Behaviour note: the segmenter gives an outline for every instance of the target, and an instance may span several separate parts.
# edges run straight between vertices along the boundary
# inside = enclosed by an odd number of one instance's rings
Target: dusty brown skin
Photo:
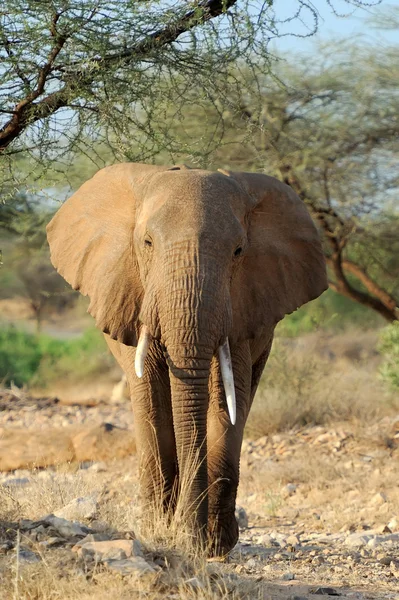
[[[201,462],[186,491],[184,501],[190,508],[192,530],[209,536],[214,554],[225,554],[237,541],[238,529],[234,513],[239,474],[239,458],[244,427],[259,380],[270,351],[275,324],[286,314],[321,294],[327,287],[324,260],[316,230],[302,202],[289,187],[275,179],[261,174],[218,172],[128,163],[104,168],[88,181],[61,207],[47,228],[53,264],[72,286],[91,298],[89,310],[127,376],[132,396],[143,496],[150,502],[162,495],[166,507],[175,502],[180,483],[192,469],[193,447]],[[237,421],[233,426],[228,416],[217,351],[227,336],[230,342],[237,403]],[[152,337],[142,380],[135,375],[134,362],[137,343],[143,324],[147,327]]]

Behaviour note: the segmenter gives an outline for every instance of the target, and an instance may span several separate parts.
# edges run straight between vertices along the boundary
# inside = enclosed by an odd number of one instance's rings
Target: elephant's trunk
[[[179,504],[196,530],[201,529],[205,534],[208,516],[207,442],[208,385],[212,358],[226,338],[231,321],[231,313],[228,301],[227,285],[214,256],[204,256],[197,248],[180,248],[177,252],[173,249],[165,266],[165,277],[162,289],[163,300],[159,309],[160,330],[169,366],[174,430],[179,471]]]
[[[168,358],[170,373],[173,418],[179,473],[179,508],[183,519],[196,530],[200,530],[205,534],[208,517],[208,508],[207,491],[208,487],[207,464],[207,445],[206,441],[208,401],[208,385],[212,353],[211,349],[203,349],[205,358],[182,356],[176,354],[180,349],[168,346]]]

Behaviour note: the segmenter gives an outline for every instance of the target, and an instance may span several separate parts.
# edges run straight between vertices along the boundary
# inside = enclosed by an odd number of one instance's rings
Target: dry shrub
[[[309,425],[324,425],[332,422],[357,419],[369,421],[399,409],[399,399],[392,394],[387,394],[377,376],[377,364],[372,350],[363,348],[357,332],[336,337],[330,340],[330,348],[325,335],[309,335],[296,340],[277,339],[259,386],[247,424],[246,432],[249,437],[258,437],[269,433]]]
[[[30,478],[29,486],[15,486],[8,488],[9,492],[19,507],[19,518],[38,519],[55,511],[63,507],[75,498],[88,495],[96,489],[95,481],[86,479],[82,472],[68,465],[61,465],[53,472],[49,472],[37,470],[33,472]]]
[[[1,559],[8,562],[6,568],[0,562],[0,568],[4,573],[0,597],[22,600],[67,600],[88,599],[105,600],[111,596],[123,600],[146,597],[150,600],[156,600],[164,595],[189,600],[201,598],[205,600],[220,600],[263,597],[259,585],[244,578],[227,584],[225,574],[215,578],[215,568],[208,565],[206,548],[191,537],[189,525],[190,506],[183,500],[196,470],[194,465],[181,489],[182,501],[175,514],[166,514],[161,510],[162,498],[158,498],[152,507],[146,507],[139,516],[136,503],[121,491],[100,499],[99,511],[101,516],[108,516],[110,529],[115,525],[125,525],[134,526],[134,531],[142,542],[148,560],[155,560],[164,567],[156,573],[141,577],[133,575],[122,579],[118,574],[109,572],[103,564],[86,563],[74,556],[67,557],[61,549],[45,550],[39,543],[27,542],[29,547],[41,556],[41,562],[36,564],[18,564],[15,553]],[[24,505],[16,518],[21,518],[22,514],[32,517],[54,509],[59,506],[58,493],[66,503],[77,493],[92,491],[93,477],[82,483],[79,472],[73,476],[79,481],[75,484],[64,474],[56,474],[56,482],[43,487],[38,483],[24,489]],[[42,493],[46,494],[45,489],[49,496],[46,503],[42,498]],[[21,547],[28,541],[21,535]],[[193,464],[198,466],[199,462],[194,456]]]

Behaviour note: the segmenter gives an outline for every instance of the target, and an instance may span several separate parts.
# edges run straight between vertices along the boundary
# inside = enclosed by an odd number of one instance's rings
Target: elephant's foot
[[[239,537],[239,533],[238,524],[236,520],[234,512],[221,516],[219,515],[214,518],[210,517],[208,527],[209,545],[210,549],[209,553],[211,557],[220,557],[225,556],[233,549],[237,542]]]

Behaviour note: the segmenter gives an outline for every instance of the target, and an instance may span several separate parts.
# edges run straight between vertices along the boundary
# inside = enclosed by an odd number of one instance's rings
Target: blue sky
[[[326,0],[312,0],[320,15],[318,34],[308,39],[297,38],[293,36],[281,37],[273,42],[273,47],[278,51],[309,51],[317,40],[325,41],[329,38],[344,37],[365,36],[370,40],[384,40],[390,43],[399,42],[399,31],[375,31],[366,21],[373,13],[391,6],[399,7],[399,0],[382,1],[380,5],[374,8],[356,9],[342,0],[331,0],[334,6],[339,14],[350,16],[340,17],[334,15]],[[298,6],[297,0],[275,0],[274,6],[278,18],[284,19],[293,15]],[[298,23],[286,25],[286,31],[299,31],[306,34],[306,26]],[[304,13],[305,25],[312,26],[312,16],[308,13]]]

